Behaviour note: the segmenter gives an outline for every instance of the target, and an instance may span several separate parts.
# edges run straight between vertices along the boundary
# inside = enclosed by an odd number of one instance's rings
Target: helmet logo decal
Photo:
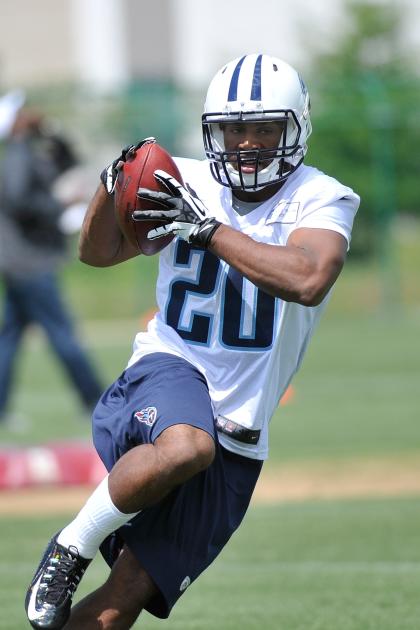
[[[302,78],[298,72],[298,76],[302,91],[303,96],[305,97],[307,93],[307,89],[305,84]]]
[[[246,57],[244,55],[239,61],[236,66],[234,70],[229,88],[228,101],[237,101],[237,92],[239,75],[242,64]]]
[[[256,61],[253,78],[252,84],[251,95],[251,100],[261,101],[261,73],[262,55],[259,55]]]

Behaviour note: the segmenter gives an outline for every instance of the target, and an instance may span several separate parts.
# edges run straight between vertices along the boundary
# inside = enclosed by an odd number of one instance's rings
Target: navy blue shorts
[[[101,552],[111,567],[122,545],[126,543],[159,589],[159,594],[146,607],[150,613],[161,618],[167,618],[172,607],[190,584],[202,573],[217,556],[241,522],[247,509],[262,466],[262,461],[252,460],[227,451],[218,442],[210,398],[205,378],[196,368],[183,359],[164,353],[156,353],[145,357],[126,370],[121,376],[102,396],[93,414],[93,436],[96,449],[107,469],[111,470],[116,461],[128,450],[140,444],[152,444],[162,431],[172,425],[185,423],[207,431],[215,439],[216,455],[210,467],[176,488],[159,503],[144,510],[103,542]]]

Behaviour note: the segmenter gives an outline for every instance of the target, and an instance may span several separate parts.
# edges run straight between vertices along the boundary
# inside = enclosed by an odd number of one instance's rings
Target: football
[[[118,222],[122,232],[129,242],[139,249],[144,255],[154,255],[163,249],[173,238],[173,234],[153,240],[148,239],[147,235],[150,230],[161,225],[161,222],[149,221],[140,222],[132,220],[133,211],[142,211],[142,202],[137,196],[137,190],[141,187],[156,191],[163,190],[154,177],[154,172],[159,169],[166,172],[182,183],[180,172],[170,154],[155,141],[151,141],[144,144],[135,152],[128,154],[127,159],[118,175],[115,189],[114,202]],[[150,201],[147,205],[148,209],[154,209]]]

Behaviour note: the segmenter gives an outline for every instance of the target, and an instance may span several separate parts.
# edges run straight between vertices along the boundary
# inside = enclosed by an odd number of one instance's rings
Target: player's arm
[[[141,252],[127,241],[123,235],[116,221],[113,196],[106,191],[101,182],[88,207],[81,230],[79,241],[79,257],[81,261],[89,265],[100,267],[112,266],[139,255]]]
[[[166,224],[149,232],[148,238],[159,238],[168,233],[175,234],[195,245],[208,249],[235,268],[257,286],[273,296],[308,306],[314,306],[320,303],[336,280],[344,263],[347,249],[347,240],[338,233],[327,229],[303,228],[296,229],[290,236],[286,246],[281,246],[259,243],[248,236],[208,216],[208,212],[201,200],[191,191],[162,171],[155,171],[155,177],[167,192],[158,192],[139,188],[138,195],[144,203],[150,201],[161,208],[157,210],[144,210],[134,213],[135,220],[166,220]]]
[[[212,236],[208,249],[235,268],[257,286],[275,297],[309,306],[314,306],[320,303],[334,283],[343,267],[347,250],[347,240],[340,234],[328,229],[299,228],[292,232],[285,247],[256,242],[248,236],[228,226],[221,225]]]
[[[122,233],[118,225],[114,203],[114,193],[119,172],[132,152],[134,152],[150,139],[148,138],[135,144],[125,146],[117,157],[104,169],[100,175],[101,182],[88,207],[82,228],[79,241],[79,257],[81,261],[92,266],[103,267],[115,265],[141,254],[140,250],[129,243]]]

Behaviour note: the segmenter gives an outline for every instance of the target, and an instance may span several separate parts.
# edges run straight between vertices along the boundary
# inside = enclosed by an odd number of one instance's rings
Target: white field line
[[[236,565],[231,563],[225,563],[222,557],[218,562],[219,569],[225,573],[250,570],[249,571],[253,573],[265,573],[271,571],[290,573],[314,573],[318,575],[325,573],[339,573],[337,574],[350,573],[401,574],[415,574],[420,573],[420,562],[414,561],[380,561],[376,560],[368,561],[315,561],[270,561],[262,560],[261,563],[252,563],[246,564],[241,562]]]

